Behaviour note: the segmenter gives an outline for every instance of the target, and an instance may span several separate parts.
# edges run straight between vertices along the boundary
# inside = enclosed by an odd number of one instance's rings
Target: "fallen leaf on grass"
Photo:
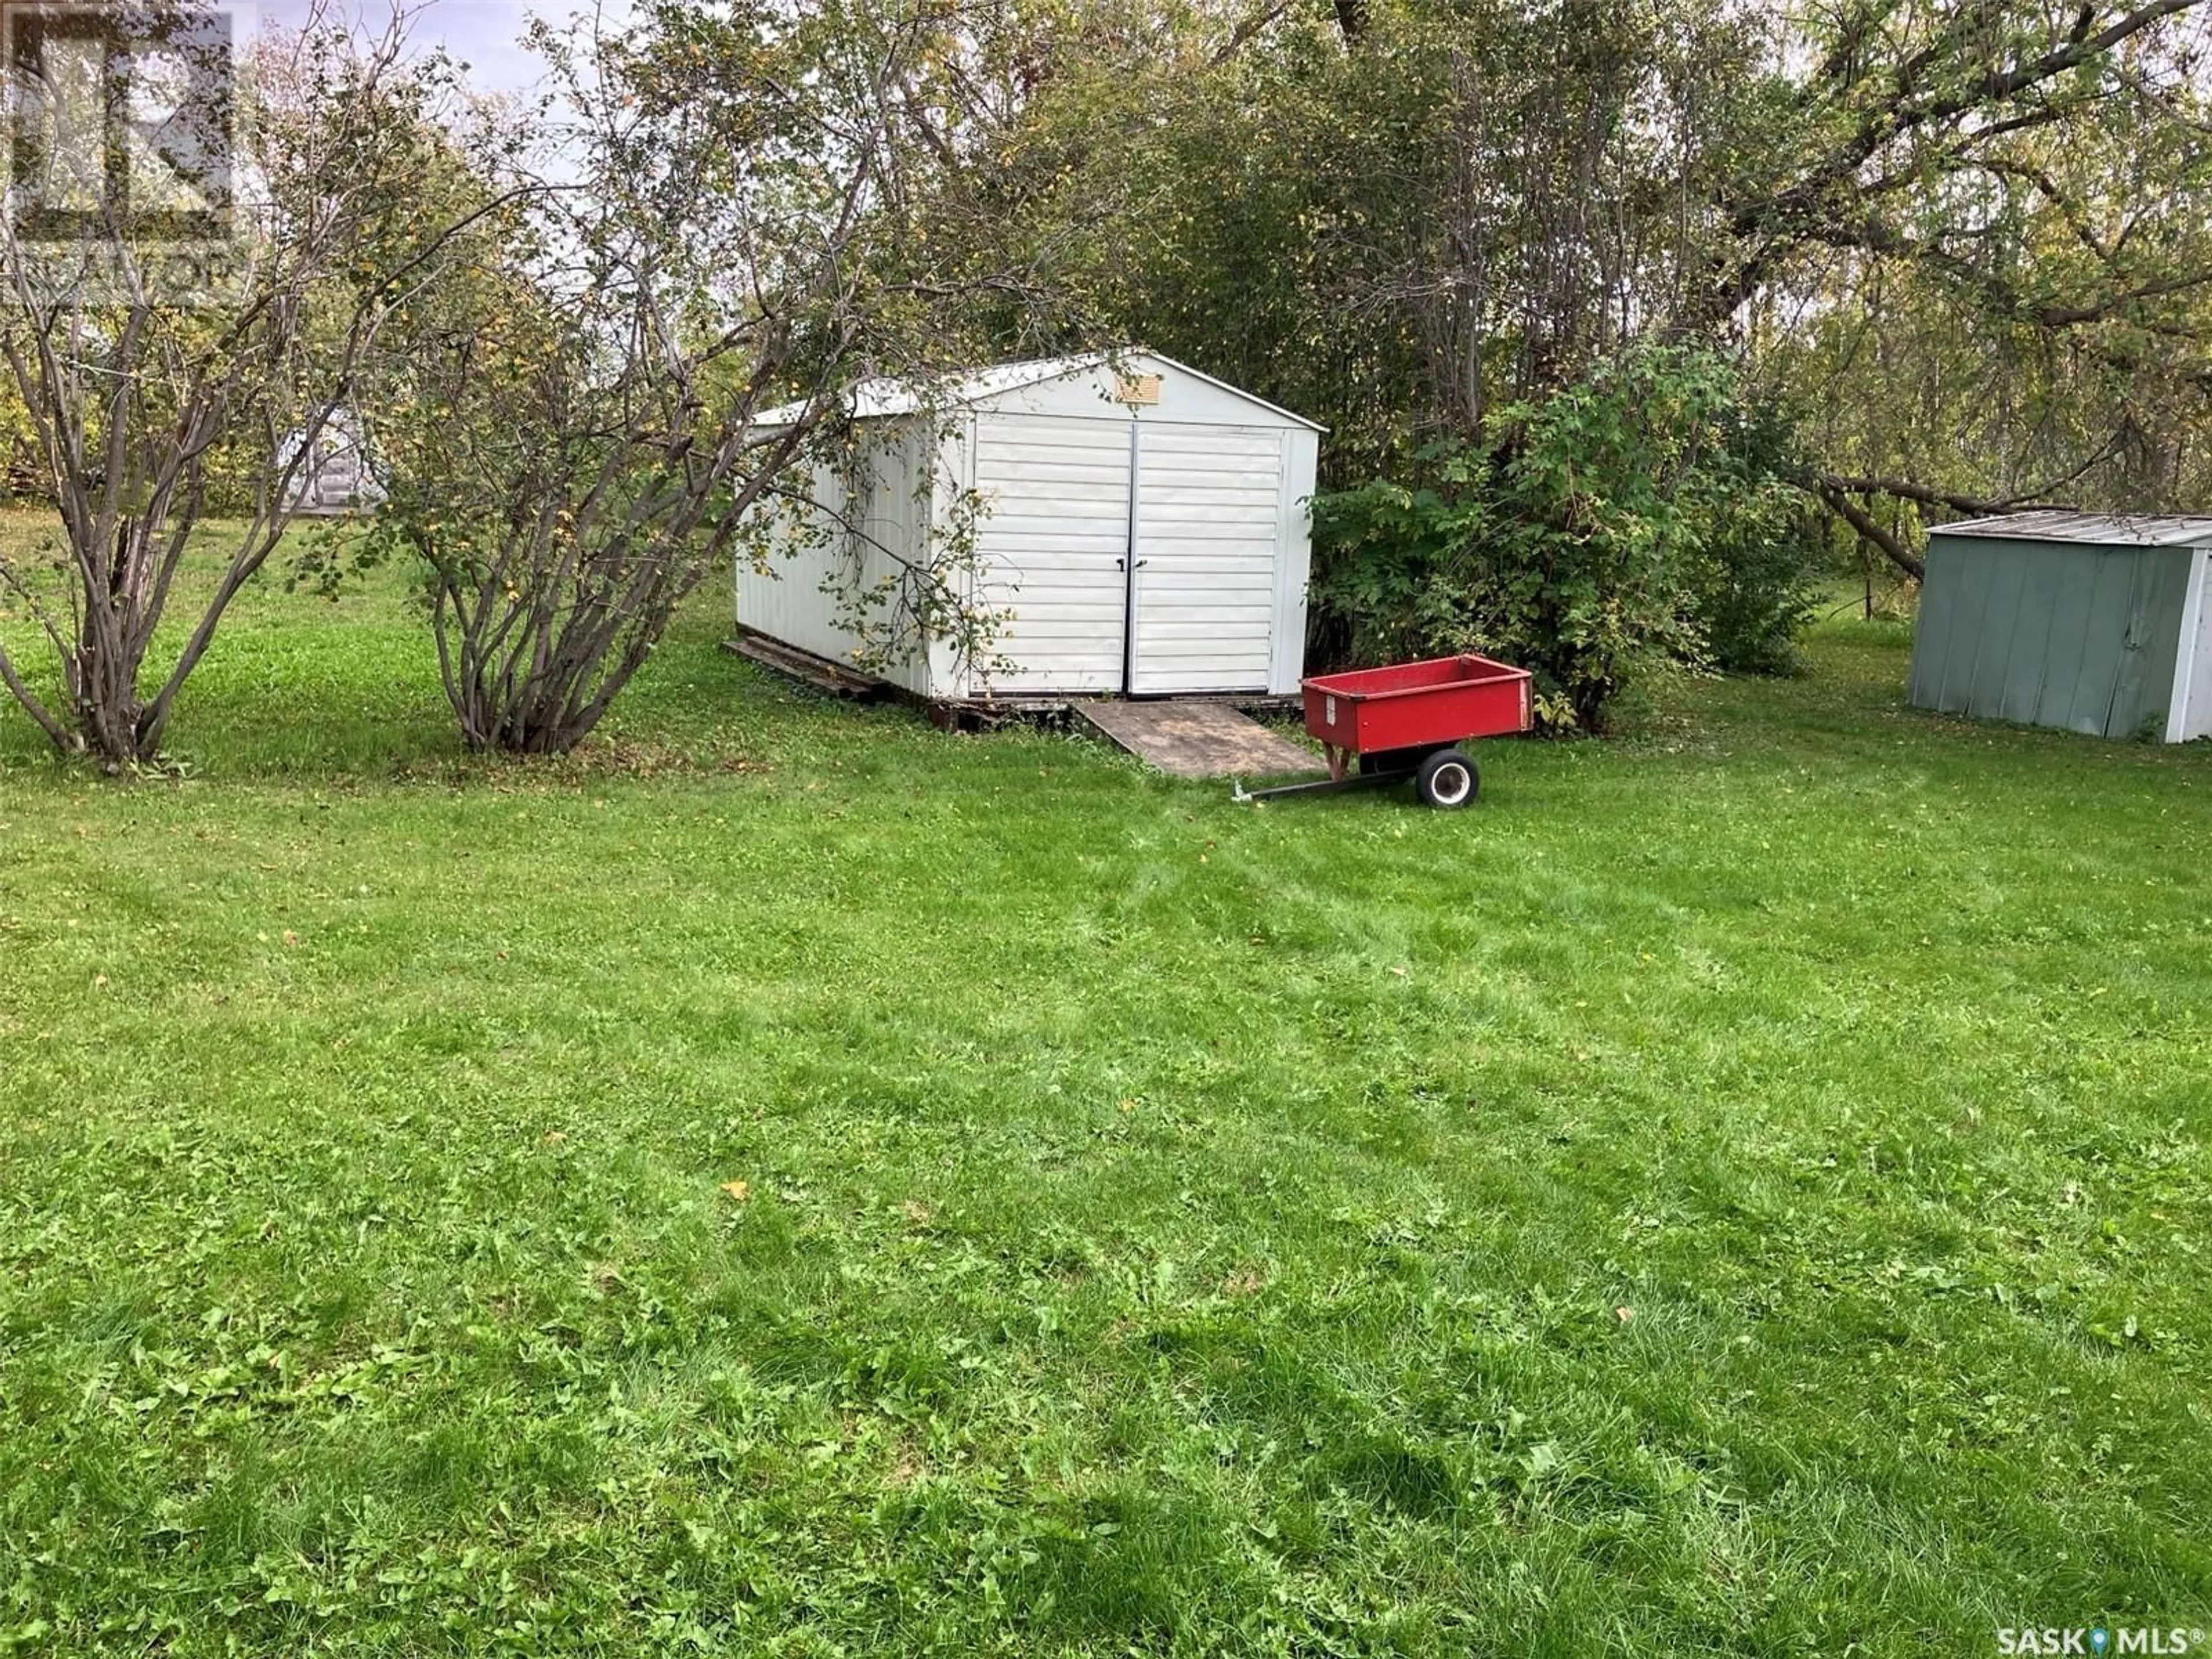
[[[748,1182],[743,1180],[733,1180],[720,1183],[720,1189],[735,1200],[741,1203],[750,1200],[750,1187]]]

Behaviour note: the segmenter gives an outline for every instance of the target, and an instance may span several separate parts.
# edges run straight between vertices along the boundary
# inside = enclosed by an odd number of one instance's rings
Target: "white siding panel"
[[[994,641],[993,651],[1007,663],[981,677],[994,693],[1070,693],[1116,690],[1121,685],[1128,513],[1129,423],[1034,415],[1020,418],[980,416],[975,427],[976,487],[989,501],[978,535],[986,574],[981,594],[986,605],[1012,613]]]
[[[2200,553],[2193,634],[2185,628],[2179,650],[2190,665],[2186,697],[2182,700],[2183,717],[2179,737],[2185,741],[2212,735],[2212,551]]]
[[[1272,545],[1273,538],[1256,532],[1255,523],[1273,524],[1276,506],[1276,492],[1204,492],[1153,489],[1140,472],[1139,482],[1148,519],[1157,526],[1172,526],[1174,534],[1181,538],[1249,540],[1263,546]]]
[[[838,615],[838,596],[823,589],[835,573],[868,588],[896,568],[890,550],[911,557],[923,516],[916,491],[927,493],[929,481],[918,471],[919,434],[907,425],[887,423],[875,430],[856,474],[862,488],[848,503],[842,479],[828,468],[814,470],[812,528],[774,553],[764,572],[742,561],[737,573],[736,620],[740,626],[835,661],[851,664],[859,641]],[[930,663],[918,655],[883,667],[882,678],[921,691],[930,687]]]
[[[1167,422],[1152,425],[1148,434],[1148,453],[1167,460],[1179,455],[1205,458],[1242,456],[1262,462],[1279,453],[1274,428],[1228,425]]]
[[[1310,550],[1310,506],[1317,475],[1318,433],[1304,428],[1286,428],[1279,434],[1284,477],[1278,512],[1276,623],[1268,689],[1273,694],[1286,695],[1297,691],[1304,666]]]
[[[1124,356],[1121,366],[1132,372],[1160,375],[1160,403],[1142,410],[1142,418],[1181,425],[1225,428],[1232,430],[1288,428],[1310,431],[1311,428],[1167,358],[1136,350]],[[1024,384],[1012,390],[984,395],[975,405],[980,411],[1098,420],[1127,424],[1127,410],[1115,401],[1114,373],[1102,364],[1078,364],[1058,378]]]
[[[1175,595],[1198,602],[1218,597],[1239,604],[1265,602],[1272,605],[1273,589],[1272,573],[1264,569],[1249,574],[1187,574],[1176,569],[1147,566],[1139,572],[1151,593],[1160,596]]]
[[[1142,693],[1264,690],[1269,683],[1275,640],[1279,544],[1284,447],[1279,430],[1180,424],[1140,421],[1137,495],[1135,606],[1132,690]]]
[[[841,510],[842,491],[833,473],[818,467],[813,473],[811,495],[819,506],[806,532],[778,549],[764,570],[755,570],[741,555],[737,574],[736,622],[741,626],[824,656],[842,658],[849,644],[833,627],[826,598],[817,592],[826,566],[811,545],[811,538],[826,532],[830,514]]]
[[[858,641],[838,617],[838,599],[823,586],[836,575],[871,586],[897,568],[891,556],[915,556],[927,523],[931,481],[925,466],[927,437],[915,423],[892,421],[871,428],[860,476],[866,487],[849,503],[836,474],[817,468],[812,478],[813,528],[773,552],[764,572],[742,561],[736,574],[735,619],[740,626],[833,660],[851,662]],[[878,671],[889,680],[924,692],[933,689],[933,663],[925,653]]]
[[[1267,467],[1258,463],[1226,458],[1178,458],[1171,462],[1148,453],[1149,471],[1162,487],[1192,488],[1209,490],[1236,489],[1247,492],[1268,493],[1273,474]]]

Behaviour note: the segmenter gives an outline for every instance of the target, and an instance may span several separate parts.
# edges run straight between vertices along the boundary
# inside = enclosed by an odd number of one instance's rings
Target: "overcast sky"
[[[453,57],[469,63],[471,83],[482,90],[523,94],[538,89],[544,73],[543,63],[517,44],[532,15],[541,15],[557,24],[592,9],[595,0],[407,0],[415,17],[410,37],[420,46],[442,44]],[[390,15],[389,0],[327,0],[331,12],[349,17],[371,31],[380,30]],[[308,15],[316,0],[253,0],[258,15],[265,24],[295,27]],[[623,15],[625,0],[604,0],[603,10],[611,18]]]

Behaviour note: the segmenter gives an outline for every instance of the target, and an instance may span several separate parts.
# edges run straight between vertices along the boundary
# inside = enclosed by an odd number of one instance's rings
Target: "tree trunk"
[[[68,666],[67,681],[74,720],[84,748],[99,757],[110,773],[153,757],[142,737],[142,708],[137,684],[144,648],[144,640],[124,602],[87,592],[84,617],[75,654]]]

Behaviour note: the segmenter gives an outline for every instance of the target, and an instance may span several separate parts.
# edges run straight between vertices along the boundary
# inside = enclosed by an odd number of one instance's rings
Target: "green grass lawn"
[[[1897,623],[1826,625],[1802,681],[1673,683],[1621,740],[1493,745],[1478,808],[1441,815],[1381,794],[1242,806],[1071,737],[947,737],[901,712],[821,703],[718,652],[720,596],[696,607],[587,755],[550,766],[473,763],[457,751],[421,623],[390,580],[334,607],[263,584],[179,708],[187,781],[116,786],[52,763],[18,712],[0,718],[0,1650],[40,1654],[1994,1654],[2001,1626],[2212,1626],[2212,744],[2169,750],[1944,721],[1900,707],[1907,635]]]

